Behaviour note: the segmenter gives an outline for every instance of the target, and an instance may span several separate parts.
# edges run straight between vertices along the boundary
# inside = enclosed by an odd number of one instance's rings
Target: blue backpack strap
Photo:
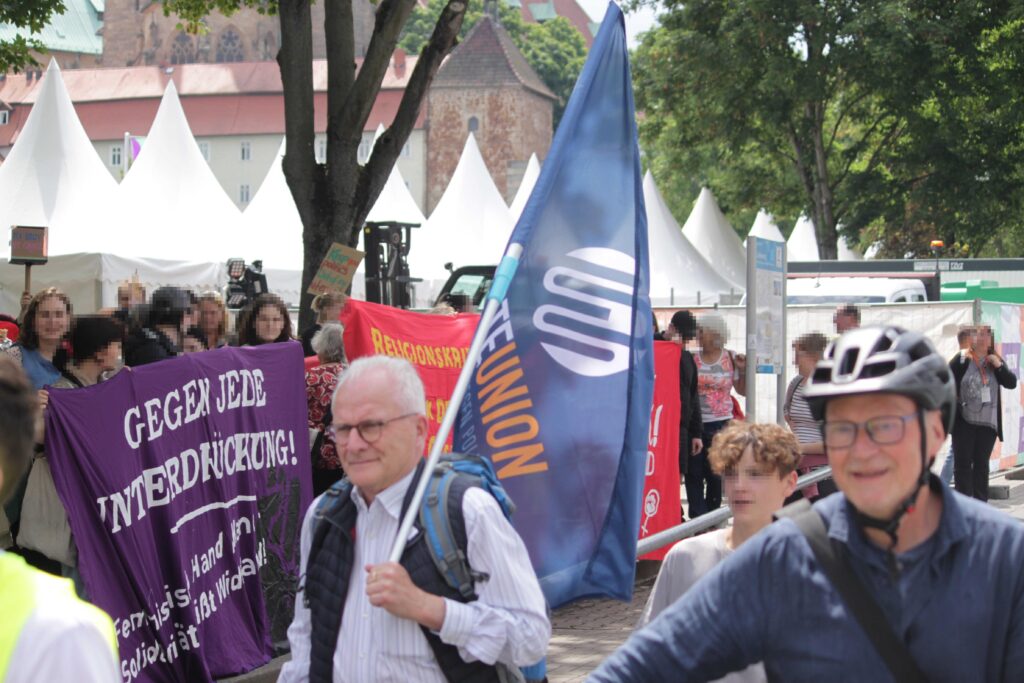
[[[488,574],[473,570],[468,560],[467,540],[459,541],[453,528],[451,516],[454,509],[456,514],[461,512],[461,495],[458,501],[452,501],[453,486],[459,481],[462,493],[470,486],[478,486],[492,495],[507,518],[514,509],[514,505],[500,483],[489,461],[479,456],[470,454],[444,454],[430,476],[419,515],[420,525],[425,533],[432,560],[448,585],[459,592],[467,600],[476,599],[475,585],[488,579]],[[457,503],[457,509],[453,508],[453,503]]]

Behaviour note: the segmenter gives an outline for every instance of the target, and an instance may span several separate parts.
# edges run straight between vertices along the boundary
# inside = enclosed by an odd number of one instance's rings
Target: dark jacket
[[[312,339],[318,331],[322,330],[322,326],[319,322],[306,329],[301,335],[301,344],[302,342],[304,356],[308,357],[316,355],[316,354],[311,345]]]
[[[695,361],[692,354],[684,348],[681,352],[679,367],[680,395],[681,404],[680,415],[680,439],[679,448],[681,473],[685,475],[690,454],[690,441],[694,438],[699,438],[703,430],[703,425],[698,392],[698,373]]]
[[[955,380],[958,401],[959,405],[961,391],[960,389],[962,380],[972,360],[958,352],[950,361],[949,365]],[[1004,388],[1013,390],[1017,385],[1017,377],[1004,361],[998,368],[993,368],[994,375],[999,385]],[[1001,402],[1001,391],[996,391],[997,436],[1001,442],[1003,438]],[[958,410],[956,420],[963,419]]]
[[[132,367],[143,365],[174,357],[179,354],[179,350],[171,340],[159,330],[150,328],[137,328],[129,334],[124,347],[124,357],[125,365]]]

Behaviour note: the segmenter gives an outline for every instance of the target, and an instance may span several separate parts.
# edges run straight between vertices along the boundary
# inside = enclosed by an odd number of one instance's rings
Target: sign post
[[[749,421],[756,421],[756,374],[776,374],[779,388],[777,396],[784,397],[785,364],[785,243],[754,237],[748,237],[747,248],[748,261],[747,268],[747,412]],[[781,399],[777,399],[777,421],[782,419]]]
[[[47,261],[47,228],[43,226],[12,226],[10,243],[11,251],[9,262],[13,265],[25,265],[24,291],[31,294],[31,266],[36,265],[44,265]]]

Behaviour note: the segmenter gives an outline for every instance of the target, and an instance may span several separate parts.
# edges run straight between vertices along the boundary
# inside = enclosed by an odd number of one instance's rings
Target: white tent
[[[57,287],[69,295],[76,314],[92,313],[103,307],[115,307],[117,287],[137,276],[149,296],[159,286],[170,285],[192,289],[197,292],[221,288],[226,282],[226,269],[223,263],[191,263],[143,258],[126,258],[109,254],[88,253],[51,256],[47,264],[32,268],[32,290],[36,292],[51,286]],[[19,301],[24,283],[23,268],[2,262],[0,266],[0,311],[11,313],[19,311]]]
[[[48,250],[51,255],[89,249],[102,225],[99,217],[110,210],[117,185],[92,146],[77,116],[55,60],[51,60],[37,98],[24,127],[5,161],[0,167],[0,225],[5,234],[0,241],[0,258],[6,260],[10,252],[7,231],[11,225],[48,226]]]
[[[469,133],[462,155],[443,195],[422,229],[414,230],[413,242],[409,257],[410,275],[425,279],[417,288],[416,306],[426,306],[437,293],[448,276],[443,264],[450,262],[457,268],[462,266],[497,264],[502,257],[513,227],[508,208],[492,179],[477,145],[475,137]]]
[[[721,211],[709,188],[702,188],[694,207],[683,227],[683,234],[704,258],[716,267],[719,273],[739,291],[745,290],[746,274],[746,254],[740,239]]]
[[[397,222],[418,224],[422,227],[426,223],[426,219],[412,195],[396,163],[392,169],[383,189],[367,217],[365,222]],[[375,141],[384,131],[383,125],[379,125],[375,135]],[[413,229],[413,242],[419,233],[418,229]]]
[[[837,240],[837,259],[840,261],[848,261],[863,260],[863,256],[857,251],[849,246],[846,240],[842,235]]]
[[[650,295],[652,306],[670,306],[707,305],[719,303],[719,295],[730,290],[731,284],[716,272],[713,266],[706,261],[684,236],[679,225],[671,213],[662,196],[650,171],[644,176],[643,187],[648,225],[648,244],[650,271]]]
[[[540,173],[540,164],[535,154],[531,154],[521,182],[516,194],[510,206],[510,217],[513,224],[517,223],[533,190]]]
[[[787,242],[787,261],[816,261],[820,259],[814,223],[804,215],[801,214]]]
[[[187,261],[221,261],[236,255],[245,243],[241,229],[241,213],[224,192],[201,153],[185,118],[174,84],[169,81],[142,152],[118,188],[112,230],[106,231],[93,250],[132,256],[159,257]]]
[[[281,144],[261,185],[242,215],[242,227],[245,237],[244,244],[237,245],[235,256],[250,259],[262,259],[265,267],[271,269],[301,270],[303,265],[302,223],[282,168],[282,161],[285,151],[285,143],[283,139]]]
[[[778,242],[785,242],[785,239],[775,222],[773,216],[762,208],[758,213],[752,226],[749,235]]]

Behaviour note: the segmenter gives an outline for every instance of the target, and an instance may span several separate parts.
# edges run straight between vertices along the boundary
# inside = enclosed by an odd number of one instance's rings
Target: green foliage
[[[51,16],[62,14],[66,8],[61,0],[7,0],[0,3],[0,24],[8,24],[25,31],[27,35],[20,34],[9,40],[0,40],[0,72],[11,70],[17,72],[27,66],[39,66],[39,62],[33,57],[32,52],[42,53],[46,51],[45,46],[37,39],[30,36],[41,31],[49,22]]]
[[[555,104],[554,123],[556,128],[584,63],[587,51],[585,40],[576,27],[563,17],[541,23],[525,23],[519,9],[498,0],[499,21],[536,73],[560,100]],[[412,54],[418,53],[431,35],[445,0],[429,0],[426,7],[419,5],[414,9],[405,27],[399,46]],[[460,42],[483,15],[483,4],[471,3],[466,13],[459,38]]]
[[[995,240],[1020,255],[1024,241],[1006,236],[1024,234],[1024,22],[1018,2],[962,2],[759,0],[724,3],[711,0],[668,1],[659,27],[647,33],[633,58],[637,109],[644,112],[639,131],[647,159],[675,213],[685,218],[702,184],[712,188],[733,223],[745,231],[758,207],[769,208],[786,228],[802,210],[818,222],[819,246],[824,252],[832,227],[842,223],[844,235],[865,245],[879,238],[888,253],[928,253],[928,241],[937,237],[977,254]],[[830,197],[832,222],[822,230],[822,208]]]

